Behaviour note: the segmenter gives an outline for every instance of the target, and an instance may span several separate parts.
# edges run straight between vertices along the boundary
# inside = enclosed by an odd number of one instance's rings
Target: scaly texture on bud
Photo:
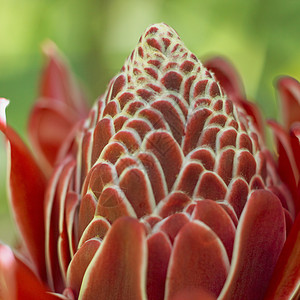
[[[60,135],[60,140],[67,138],[60,148],[56,145],[54,154],[44,153],[52,166],[56,165],[45,192],[45,264],[47,283],[52,291],[63,294],[68,299],[87,299],[176,300],[192,298],[211,300],[264,299],[275,265],[295,216],[295,198],[279,177],[276,164],[264,144],[262,133],[262,122],[255,107],[244,100],[239,91],[240,86],[237,77],[226,83],[226,77],[235,75],[222,60],[209,61],[207,68],[184,45],[175,31],[165,24],[156,24],[148,28],[118,74],[111,81],[104,95],[99,98],[84,121],[80,121],[67,136],[68,128],[81,118],[78,112],[70,123],[63,122],[64,134]],[[41,139],[36,139],[38,145],[48,145]],[[63,114],[58,114],[59,120],[65,119]],[[297,265],[292,261],[290,271]],[[38,111],[37,118],[45,113]],[[10,254],[4,247],[3,252]]]
[[[285,237],[283,210],[277,197],[271,192],[275,187],[288,218],[293,209],[288,192],[278,188],[281,184],[259,134],[251,119],[242,108],[234,104],[227,96],[214,76],[184,45],[174,30],[162,23],[148,28],[116,77],[112,79],[106,92],[96,103],[77,138],[77,160],[68,157],[56,170],[47,194],[47,262],[49,279],[55,289],[61,292],[64,280],[77,297],[84,299],[120,299],[132,294],[131,299],[157,299],[172,299],[177,293],[189,288],[200,289],[216,297],[236,299],[247,292],[249,299],[262,297]],[[266,268],[249,284],[240,284],[239,280],[246,282],[253,271],[261,268],[263,264]],[[265,222],[272,216],[277,222],[275,228],[269,228]],[[254,267],[240,250],[246,251],[258,265]],[[253,223],[252,230],[246,237],[243,232],[248,222]],[[262,239],[268,239],[263,249],[251,248],[256,242],[261,246]],[[267,204],[275,209],[264,217]],[[118,219],[124,216],[131,217],[138,220]],[[132,236],[131,230],[137,230],[136,234]],[[142,223],[145,231],[140,229]]]
[[[81,142],[80,173],[83,178],[87,176],[82,195],[91,190],[97,199],[102,193],[105,185],[114,184],[106,196],[116,192],[133,209],[138,218],[152,213],[158,203],[175,193],[180,192],[191,198],[218,200],[230,204],[239,218],[249,192],[256,189],[262,189],[277,185],[279,181],[272,169],[268,164],[264,148],[250,118],[227,97],[214,77],[191,52],[187,50],[174,30],[163,24],[148,29],[118,75],[112,80],[108,89],[103,98],[97,103],[92,116],[86,124]],[[141,188],[136,197],[130,194],[133,182],[140,178],[140,185],[136,185],[135,189]],[[110,176],[99,181],[105,168]]]

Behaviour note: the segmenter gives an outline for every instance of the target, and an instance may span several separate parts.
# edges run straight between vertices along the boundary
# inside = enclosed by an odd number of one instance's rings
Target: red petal
[[[300,174],[300,122],[296,122],[298,123],[294,123],[290,131],[290,137],[291,145],[294,155],[294,156],[297,166],[299,172]],[[299,202],[298,211],[300,211],[300,204]]]
[[[117,173],[118,176],[120,177],[120,176],[123,172],[124,171],[129,168],[135,166],[133,167],[137,167],[138,165],[138,160],[135,158],[129,155],[125,155],[121,157],[120,157],[116,163],[115,166]]]
[[[227,213],[231,219],[233,223],[235,226],[236,228],[238,224],[238,219],[236,214],[232,206],[226,201],[222,202],[218,202],[218,203]]]
[[[171,189],[176,178],[180,170],[182,163],[183,159],[183,155],[181,149],[170,133],[163,131],[155,131],[148,135],[145,138],[142,146],[154,153],[161,165],[166,179],[167,185],[169,190]]]
[[[178,212],[182,212],[185,207],[192,201],[190,197],[183,192],[179,191],[175,191],[170,193],[169,194],[165,199],[164,199],[160,202],[156,208],[155,213],[164,218],[165,218],[174,214]]]
[[[192,216],[193,219],[202,221],[203,222],[216,233],[222,242],[227,252],[229,259],[231,260],[235,235],[235,227],[233,222],[230,217],[227,213],[219,204],[212,200],[201,200],[196,203]]]
[[[228,299],[233,300],[246,299],[244,300],[263,299],[265,293],[277,260],[283,246],[285,238],[285,228],[284,213],[279,199],[273,193],[263,190],[257,190],[251,194],[242,213],[237,229],[231,266],[229,274],[219,299],[222,300]]]
[[[107,116],[99,121],[95,127],[93,135],[93,141],[92,156],[91,161],[92,165],[96,162],[100,155],[104,147],[108,144],[109,140],[115,132],[113,123],[112,118]]]
[[[173,136],[178,143],[181,144],[182,137],[184,133],[184,123],[185,121],[181,111],[177,104],[173,101],[167,100],[157,100],[152,103],[151,107],[155,108],[156,109],[162,113],[164,119],[168,124],[173,135]]]
[[[216,170],[217,174],[221,177],[226,184],[227,185],[229,185],[233,175],[234,158],[236,153],[236,150],[231,148],[220,151],[219,157],[217,160],[217,165]]]
[[[199,160],[206,169],[207,170],[213,171],[215,163],[215,154],[211,149],[201,148],[201,147],[196,149],[189,154],[189,158],[192,159]]]
[[[220,83],[223,88],[230,99],[240,106],[246,111],[248,115],[252,117],[255,124],[257,128],[262,135],[264,134],[264,126],[260,111],[258,109],[255,104],[252,103],[245,100],[245,94],[243,84],[235,68],[225,59],[221,57],[216,57],[206,61],[204,64],[206,68],[213,72],[216,78]]]
[[[52,103],[45,99],[38,102],[34,107],[31,113],[28,126],[29,136],[30,140],[36,151],[42,161],[42,165],[46,170],[53,167],[58,157],[59,151],[62,145],[71,131],[73,126],[78,120],[77,116],[72,109],[65,105],[65,103],[57,102]]]
[[[105,107],[103,111],[103,116],[108,117],[108,116],[113,117],[117,115],[121,111],[120,108],[119,102],[115,100],[111,100]]]
[[[201,163],[195,160],[193,161],[187,161],[182,167],[175,183],[174,186],[173,190],[185,192],[188,196],[192,197],[196,186],[198,181],[201,174],[205,169]]]
[[[80,205],[78,220],[78,238],[80,238],[82,234],[86,227],[93,218],[95,214],[97,203],[96,199],[95,199],[94,195],[87,193],[82,199]]]
[[[132,206],[138,218],[140,218],[145,215],[151,214],[155,206],[155,201],[151,185],[145,171],[135,167],[132,167],[123,172],[119,179],[120,181],[119,185],[121,189],[122,189],[128,200]]]
[[[266,300],[279,299],[297,299],[292,297],[300,294],[300,289],[299,285],[300,277],[300,212],[296,219],[288,237],[286,241],[283,249],[278,260],[275,270],[272,277],[271,283],[269,287],[268,292],[265,298]]]
[[[104,187],[109,184],[117,184],[118,182],[118,175],[116,171],[115,166],[108,162],[103,161],[96,164],[93,167],[89,172],[87,177],[85,179],[84,193],[87,193],[88,190],[91,190],[97,199],[99,198],[101,194]]]
[[[159,111],[153,108],[149,107],[150,108],[146,108],[139,110],[137,117],[143,118],[149,121],[155,129],[167,129],[167,124],[162,115]]]
[[[125,146],[122,143],[115,141],[108,143],[104,148],[100,156],[101,159],[108,161],[114,164],[121,156],[125,154],[127,150]]]
[[[183,79],[181,75],[179,73],[172,71],[168,72],[167,72],[161,80],[161,81],[166,88],[170,90],[173,90],[179,92],[181,83]]]
[[[179,292],[187,289],[191,290],[199,288],[209,292],[216,296],[218,296],[221,291],[227,276],[229,268],[229,263],[226,251],[218,237],[203,223],[198,221],[193,221],[185,225],[178,234],[175,240],[172,254],[171,255],[167,277],[166,290],[166,299],[168,300],[172,299]]]
[[[96,237],[102,240],[109,229],[111,227],[109,222],[104,218],[103,217],[95,216],[85,229],[78,244],[78,248],[79,248],[88,240],[92,238]]]
[[[102,192],[97,204],[95,215],[98,216],[102,216],[112,223],[113,222],[120,217],[125,216],[129,216],[136,217],[135,211],[129,202],[124,193],[119,186],[114,185],[110,185],[105,187]]]
[[[217,151],[219,151],[222,149],[228,147],[226,146],[231,146],[236,147],[237,131],[234,129],[229,127],[229,128],[224,129],[224,131],[218,136],[217,147]]]
[[[126,147],[128,150],[128,152],[132,153],[136,151],[140,148],[140,145],[141,141],[139,136],[135,130],[129,129],[125,129],[127,130],[121,130],[114,134],[113,139],[114,140],[119,142],[126,146]]]
[[[66,224],[68,236],[69,246],[71,252],[71,256],[73,256],[76,251],[78,240],[79,239],[78,234],[78,214],[80,202],[79,195],[75,192],[73,192],[69,191],[66,197],[66,207],[65,211],[66,215]]]
[[[3,132],[10,143],[10,194],[11,205],[16,223],[24,240],[26,246],[38,272],[42,279],[46,279],[45,268],[45,254],[44,241],[45,237],[44,220],[44,195],[46,183],[44,175],[38,166],[27,147],[13,129],[5,125],[5,115],[4,110],[7,104],[6,99],[1,99],[0,102],[0,130]],[[29,177],[31,180],[24,180]]]
[[[273,121],[267,121],[273,131],[277,144],[277,151],[279,156],[278,159],[278,172],[282,180],[290,189],[292,193],[294,200],[297,194],[296,187],[297,183],[299,179],[299,172],[292,150],[289,137],[288,135],[280,125]],[[292,213],[294,208],[289,208]],[[295,202],[297,209],[299,208]]]
[[[75,83],[71,73],[66,63],[60,54],[55,44],[51,42],[47,42],[43,47],[43,51],[46,57],[47,62],[44,70],[42,75],[40,89],[40,97],[44,98],[53,99],[56,101],[65,102],[68,106],[72,107],[82,114],[84,114],[87,110],[86,106],[81,93],[78,89]]]
[[[158,160],[154,154],[148,152],[148,153],[140,151],[139,150],[138,157],[139,159],[142,163],[146,170],[149,179],[151,183],[151,185],[155,199],[156,203],[159,203],[167,194],[167,186],[164,174],[161,166]]]
[[[148,241],[148,256],[147,279],[147,292],[148,300],[163,300],[165,292],[165,284],[168,265],[172,247],[170,242],[166,235],[161,232],[158,232],[149,237]]]
[[[151,131],[153,129],[150,122],[145,120],[146,119],[132,118],[134,119],[130,119],[126,124],[126,128],[131,128],[135,130],[139,135],[141,139],[142,140],[143,140],[147,132]]]
[[[225,59],[221,57],[216,57],[205,61],[204,66],[214,73],[215,76],[228,96],[234,100],[234,98],[244,98],[244,89],[243,84],[237,72],[233,66]]]
[[[67,231],[65,220],[65,202],[67,194],[67,189],[74,174],[75,162],[68,156],[57,168],[53,174],[49,182],[45,197],[46,201],[45,205],[46,225],[45,231],[46,233],[46,247],[45,251],[49,285],[56,291],[62,292],[64,287],[63,285],[64,273],[69,262],[70,258],[71,249],[68,248],[70,244],[68,240]],[[58,246],[58,242],[61,243],[61,239],[64,239],[64,243]]]
[[[197,145],[205,124],[208,118],[212,113],[210,109],[204,108],[200,108],[202,109],[195,110],[189,117],[187,121],[186,128],[186,130],[183,142],[183,146],[182,148],[185,155],[186,155],[191,151],[196,148]]]
[[[241,99],[239,104],[241,105],[241,106],[252,119],[253,122],[257,129],[260,134],[260,136],[264,139],[265,132],[264,131],[265,126],[263,117],[262,116],[261,112],[256,104],[251,102],[244,99]]]
[[[207,146],[211,148],[215,153],[216,149],[217,136],[220,131],[220,128],[218,127],[213,127],[209,126],[211,127],[206,127],[203,131],[201,135],[197,146]]]
[[[136,112],[141,110],[141,108],[145,107],[146,104],[145,101],[137,100],[135,100],[130,102],[124,107],[123,112],[124,112],[132,116],[133,116]]]
[[[80,162],[81,163],[77,162],[77,166],[79,170],[80,178],[80,185],[81,187],[84,182],[85,178],[87,177],[88,173],[91,168],[91,155],[90,155],[92,148],[92,135],[91,131],[87,131],[86,133],[82,135],[82,140],[81,138],[79,149],[77,152],[81,155]]]
[[[110,99],[114,99],[117,95],[119,93],[126,87],[126,81],[125,76],[121,74],[116,78],[114,80],[113,87],[112,85],[112,90],[111,94]]]
[[[242,177],[249,183],[251,179],[254,175],[256,171],[256,161],[252,154],[245,150],[246,151],[241,151],[236,155],[235,160],[235,169],[234,176],[241,177]]]
[[[88,299],[106,300],[123,299],[140,300],[145,299],[146,289],[146,281],[147,247],[144,226],[134,219],[125,217],[116,220],[107,234],[101,246],[95,255],[88,268],[84,276],[79,298],[83,300]]]
[[[168,217],[162,221],[158,223],[158,224],[155,230],[159,230],[165,232],[168,236],[171,242],[172,243],[173,243],[177,235],[184,226],[185,225],[190,221],[188,216],[184,213],[177,213]]]
[[[233,207],[236,214],[238,218],[239,218],[242,211],[247,200],[248,195],[249,191],[249,188],[245,180],[241,179],[242,178],[237,178],[229,185],[228,189],[228,193],[226,197],[226,199],[231,206]]]
[[[3,299],[8,300],[25,299],[38,300],[42,299],[49,300],[59,299],[60,298],[48,293],[46,287],[42,283],[36,276],[33,271],[18,258],[16,257],[8,246],[0,244],[0,272],[1,276],[0,285],[0,298]]]
[[[34,107],[29,120],[28,128],[30,137],[40,156],[42,157],[44,165],[53,166],[57,157],[58,151],[61,145],[65,140],[74,124],[81,119],[87,116],[87,106],[68,69],[67,65],[60,56],[54,44],[48,42],[44,48],[44,52],[47,57],[47,63],[41,78],[41,82],[39,99]]]
[[[227,187],[222,179],[216,173],[212,172],[207,172],[203,173],[195,189],[195,196],[198,197],[214,200],[224,200],[227,191]]]
[[[277,86],[281,102],[282,110],[282,115],[285,128],[289,129],[294,122],[300,121],[300,83],[296,79],[289,77],[283,77],[278,80]]]
[[[75,297],[78,297],[84,275],[87,268],[99,247],[100,247],[100,241],[96,239],[90,239],[83,244],[76,253],[68,267],[67,275],[67,279],[66,286],[72,289]]]

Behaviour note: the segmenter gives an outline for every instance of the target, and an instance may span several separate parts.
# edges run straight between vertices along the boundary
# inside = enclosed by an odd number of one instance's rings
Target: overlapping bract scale
[[[245,264],[245,274],[250,274],[252,270],[245,262],[246,258],[235,249],[240,241],[236,239],[236,232],[244,231],[245,222],[252,223],[245,216],[244,208],[250,198],[257,197],[257,206],[261,197],[268,196],[268,203],[275,203],[274,215],[279,219],[275,229],[281,230],[285,218],[277,197],[268,191],[281,181],[272,168],[272,164],[266,155],[261,136],[252,120],[243,109],[229,99],[214,76],[183,44],[175,31],[163,23],[149,27],[117,76],[112,79],[105,94],[95,104],[76,139],[77,149],[76,166],[71,170],[71,161],[56,171],[50,188],[48,205],[49,223],[48,247],[55,247],[57,242],[61,251],[48,257],[49,277],[54,277],[56,272],[79,299],[92,299],[99,292],[97,299],[152,299],[173,299],[189,288],[204,294],[213,299],[221,293],[228,295],[235,292],[228,287],[228,274],[234,278],[240,274],[231,269],[238,259],[241,265]],[[279,190],[278,195],[284,206],[287,217],[291,217],[288,211],[291,206],[289,194]],[[55,176],[61,177],[68,189],[61,192]],[[275,260],[284,241],[283,233],[273,254]],[[78,220],[70,228],[68,211]],[[255,221],[261,214],[264,206],[251,214]],[[112,281],[120,288],[124,287],[122,294],[119,289],[111,293]],[[52,216],[57,218],[58,227],[51,228]],[[60,262],[60,270],[55,270],[52,259]],[[55,201],[63,196],[71,202],[59,200],[60,205]],[[87,249],[88,258],[84,256],[83,247]],[[261,299],[266,286],[262,284]],[[245,237],[244,243],[254,243]],[[129,277],[127,268],[133,268]],[[125,259],[122,250],[129,254]],[[222,292],[225,281],[227,290]],[[102,290],[101,283],[108,285]],[[135,236],[127,230],[137,232]],[[131,255],[135,255],[139,264],[134,259]],[[133,249],[128,245],[131,240]],[[267,273],[264,280],[271,276]],[[78,198],[71,198],[74,193]],[[268,268],[273,268],[273,261]],[[134,287],[131,280],[136,280]],[[73,245],[78,247],[77,253]]]
[[[172,190],[182,190],[192,197],[225,201],[230,198],[228,187],[238,178],[244,180],[250,190],[258,187],[250,180],[255,176],[264,189],[266,181],[265,169],[256,163],[262,151],[260,142],[251,122],[243,112],[238,112],[232,102],[226,96],[212,74],[198,60],[194,55],[185,48],[175,32],[165,25],[160,24],[158,27],[154,26],[148,29],[118,75],[112,80],[106,93],[100,101],[104,102],[102,111],[97,113],[99,117],[94,128],[86,128],[87,132],[93,131],[91,140],[92,158],[88,165],[102,164],[109,161],[119,169],[117,178],[121,177],[123,172],[134,173],[145,181],[141,188],[148,196],[144,199],[151,202],[151,195],[159,193],[164,197]],[[150,161],[146,166],[137,155],[143,151]],[[160,170],[161,175],[153,175],[150,169]],[[143,172],[127,171],[126,169],[135,167]],[[216,185],[219,189],[211,189],[210,185]],[[195,182],[187,183],[191,177]],[[156,204],[161,200],[156,197]],[[149,210],[144,214],[150,214]]]

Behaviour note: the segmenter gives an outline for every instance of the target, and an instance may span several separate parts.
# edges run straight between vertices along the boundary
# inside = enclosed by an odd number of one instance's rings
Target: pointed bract
[[[72,77],[67,65],[59,53],[54,43],[48,41],[44,46],[44,52],[47,59],[46,66],[43,72],[40,87],[40,92],[38,100],[34,106],[30,115],[28,126],[29,137],[41,161],[41,165],[47,174],[51,171],[58,158],[58,154],[61,147],[67,138],[72,139],[70,135],[75,124],[87,116],[88,108],[86,103],[80,90]]]
[[[84,276],[79,298],[81,300],[116,300],[114,299],[125,300],[129,299],[136,300],[146,300],[146,259],[147,251],[146,238],[144,228],[137,220],[126,217],[116,220],[108,232],[103,242],[90,263]]]
[[[247,300],[258,299],[263,299],[276,263],[283,246],[285,239],[285,223],[283,210],[279,200],[273,193],[263,190],[257,190],[252,193],[249,198],[240,219],[236,235],[231,266],[230,271],[223,289],[219,297],[220,300],[236,300],[243,299]]]
[[[279,95],[281,101],[282,113],[283,122],[286,130],[288,130],[294,122],[300,121],[300,83],[295,79],[291,77],[286,76],[279,79],[277,83],[277,87]]]
[[[298,214],[293,226],[278,260],[277,264],[272,277],[271,284],[269,287],[265,300],[270,300],[278,298],[279,299],[294,299],[292,297],[300,294],[300,231],[300,214]]]
[[[0,298],[7,300],[16,300],[23,299],[38,300],[42,299],[49,300],[61,299],[61,297],[49,293],[49,292],[42,282],[36,276],[28,266],[17,257],[14,254],[10,248],[6,245],[0,244]]]
[[[21,235],[22,240],[24,243],[34,264],[35,270],[44,281],[46,277],[44,243],[45,238],[44,223],[44,196],[46,185],[46,180],[43,173],[27,147],[15,131],[4,123],[4,114],[2,113],[0,129],[4,134],[9,142],[8,153],[8,159],[10,168],[9,181],[11,206],[13,211],[14,218]],[[3,112],[7,102],[2,99],[0,103],[1,111]]]

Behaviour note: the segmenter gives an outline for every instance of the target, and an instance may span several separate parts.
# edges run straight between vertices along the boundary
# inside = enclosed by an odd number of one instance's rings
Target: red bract
[[[269,299],[273,299],[275,295],[282,298],[291,296],[294,290],[295,298],[300,297],[299,284],[300,286],[300,269],[299,265],[300,259],[300,212],[300,83],[296,80],[290,77],[283,77],[278,80],[277,85],[282,108],[283,127],[274,121],[268,121],[273,131],[277,143],[278,159],[278,172],[282,179],[290,189],[292,193],[297,217],[291,230],[279,259],[274,273],[272,282],[267,295]]]
[[[49,174],[53,168],[53,166],[61,160],[62,152],[61,146],[64,142],[66,148],[69,146],[67,140],[71,142],[74,137],[76,128],[73,127],[80,119],[84,119],[87,115],[88,109],[81,91],[70,73],[66,64],[58,52],[55,45],[51,42],[46,42],[43,48],[47,60],[45,69],[41,75],[40,89],[38,99],[31,113],[28,126],[29,136],[35,151],[38,156],[39,162],[47,173]]]
[[[278,82],[278,89],[282,110],[283,126],[273,121],[268,121],[273,130],[277,144],[278,160],[278,172],[283,180],[289,187],[295,200],[295,205],[296,213],[300,212],[300,191],[299,193],[300,158],[300,83],[295,79],[288,77],[281,77]]]
[[[210,60],[205,66],[184,45],[174,30],[163,23],[148,28],[118,74],[111,81],[105,94],[98,99],[85,121],[81,122],[82,115],[69,100],[71,86],[61,84],[56,75],[61,76],[60,69],[50,64],[46,70],[47,94],[60,101],[47,101],[47,111],[34,109],[31,124],[41,119],[47,130],[32,133],[37,146],[54,170],[49,180],[45,179],[26,147],[15,137],[15,133],[7,127],[2,113],[1,128],[10,142],[12,156],[10,186],[12,193],[12,205],[27,250],[23,254],[27,266],[4,245],[0,246],[0,250],[9,256],[14,272],[8,276],[6,260],[0,260],[0,266],[5,278],[14,279],[13,285],[2,284],[1,296],[7,299],[33,299],[44,293],[48,297],[74,299],[147,299],[152,300],[209,299],[262,299],[279,294],[288,299],[297,293],[299,278],[299,242],[298,237],[299,217],[292,227],[299,200],[292,186],[283,180],[279,166],[264,145],[262,120],[256,107],[245,100],[242,85],[234,69],[223,59]],[[48,143],[47,135],[54,117],[63,121],[56,123],[64,128],[63,134]],[[69,123],[57,111],[61,101],[76,112]],[[21,288],[18,273],[35,282],[37,293]],[[293,127],[292,150],[299,145],[299,127]],[[40,185],[39,194],[35,191],[30,179],[34,175]],[[290,150],[295,160],[299,160],[298,152]],[[39,217],[32,218],[33,206]],[[6,103],[4,99],[0,104],[2,111]],[[286,256],[277,262],[281,252]],[[287,231],[291,233],[285,245]],[[22,159],[27,163],[20,166]]]
[[[277,85],[281,102],[283,126],[273,121],[269,121],[269,124],[273,130],[277,144],[277,171],[282,180],[290,189],[293,195],[295,211],[295,215],[298,215],[291,230],[276,266],[266,298],[267,299],[292,299],[296,299],[299,295],[300,267],[299,268],[300,256],[300,238],[299,233],[300,227],[300,185],[299,181],[300,161],[300,89],[300,83],[296,80],[290,77],[283,77],[278,80]],[[227,93],[238,103],[244,96],[241,82],[235,71],[228,62],[220,58],[215,58],[205,63],[208,68],[214,71],[215,75],[220,82]],[[262,119],[256,113],[252,115],[254,120]],[[255,123],[261,124],[261,121]]]

